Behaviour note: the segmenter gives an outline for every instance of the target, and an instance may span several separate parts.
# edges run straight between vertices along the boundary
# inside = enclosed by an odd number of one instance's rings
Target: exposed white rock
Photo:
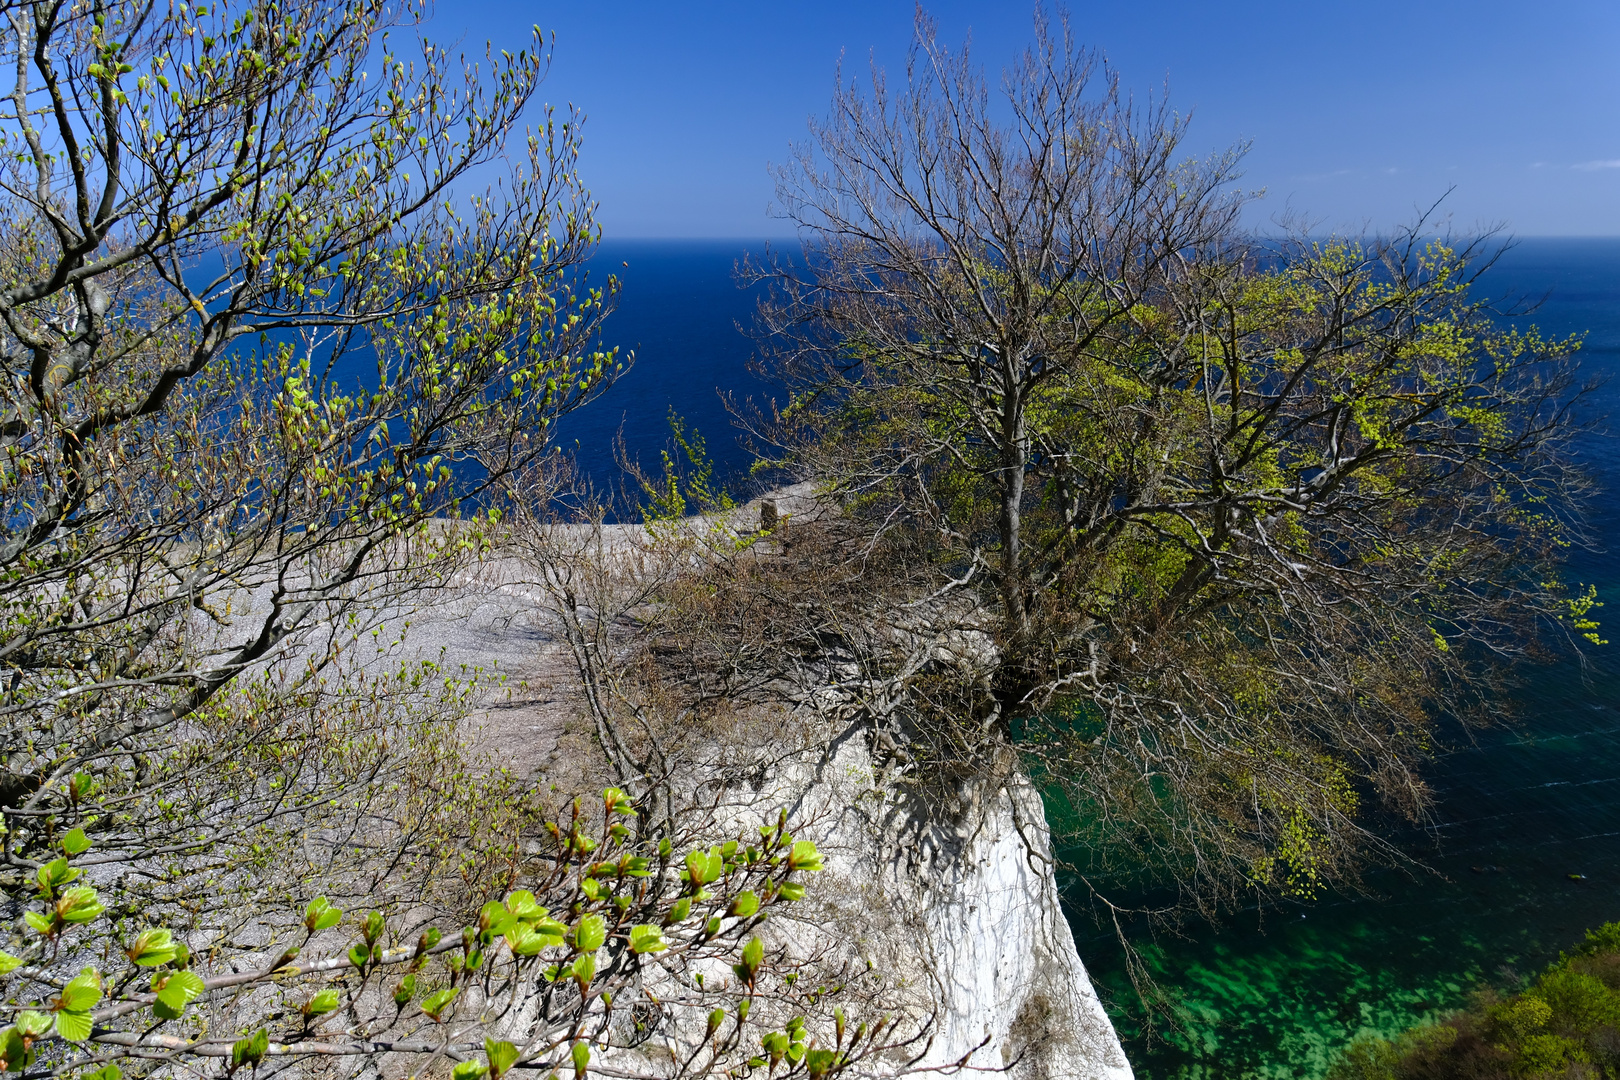
[[[1086,973],[1060,905],[1040,796],[1022,775],[1011,768],[1001,783],[982,782],[960,794],[953,820],[896,795],[873,768],[861,738],[849,738],[812,778],[799,776],[797,805],[815,821],[830,880],[816,883],[828,918],[825,929],[850,934],[868,953],[885,956],[902,978],[927,983],[935,1014],[930,1050],[921,1065],[943,1066],[962,1061],[981,1068],[1006,1069],[1018,1080],[1127,1080],[1133,1075],[1116,1033]]]

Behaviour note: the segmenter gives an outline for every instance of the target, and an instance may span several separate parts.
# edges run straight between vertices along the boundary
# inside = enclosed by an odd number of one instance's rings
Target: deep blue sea
[[[1612,601],[1605,631],[1614,641],[1584,670],[1572,664],[1531,671],[1517,701],[1520,723],[1454,734],[1452,751],[1430,773],[1438,794],[1435,827],[1400,837],[1429,872],[1372,872],[1367,895],[1337,896],[1284,911],[1234,913],[1219,926],[1197,925],[1146,942],[1147,957],[1163,987],[1179,1000],[1180,1028],[1150,1039],[1138,1026],[1114,937],[1077,904],[1070,917],[1083,956],[1110,1004],[1138,1076],[1153,1078],[1319,1077],[1338,1048],[1361,1031],[1388,1032],[1458,1005],[1480,980],[1501,982],[1542,965],[1591,927],[1620,915],[1620,604]],[[608,243],[597,261],[625,278],[624,299],[608,325],[607,340],[637,349],[637,364],[605,398],[561,426],[586,472],[603,484],[617,476],[610,447],[621,423],[630,454],[653,466],[668,437],[666,417],[672,408],[703,432],[716,459],[728,470],[748,465],[716,391],[769,395],[746,371],[753,345],[736,327],[749,322],[755,299],[732,283],[735,260],[760,243]],[[1587,335],[1582,361],[1588,374],[1607,378],[1620,362],[1620,240],[1521,240],[1485,278],[1490,292],[1545,301],[1528,319],[1549,333]],[[1620,445],[1595,433],[1582,450],[1604,490],[1592,507],[1592,532],[1602,550],[1576,552],[1570,576],[1620,598],[1620,556],[1608,546],[1620,519]],[[1620,382],[1610,383],[1589,400],[1593,416],[1615,414]]]
[[[751,330],[760,290],[739,288],[734,274],[744,252],[762,253],[764,241],[605,241],[591,265],[592,284],[611,272],[625,282],[620,305],[606,322],[603,343],[636,353],[634,365],[602,398],[561,421],[557,430],[558,445],[575,455],[579,468],[603,492],[616,492],[622,479],[613,448],[622,431],[627,456],[655,474],[660,470],[660,453],[670,445],[672,410],[703,436],[718,475],[730,475],[741,484],[751,458],[739,443],[740,434],[721,398],[722,391],[740,400],[768,401],[774,391],[748,372],[755,345],[746,332]]]

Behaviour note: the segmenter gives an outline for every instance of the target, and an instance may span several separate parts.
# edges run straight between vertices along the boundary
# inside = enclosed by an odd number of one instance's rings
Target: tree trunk
[[[1002,717],[1010,719],[1010,709],[1015,708],[1027,691],[1022,673],[1032,637],[1032,625],[1022,548],[1021,515],[1028,451],[1024,404],[1015,349],[1003,348],[1002,385],[1000,508],[1001,578],[1006,642],[1003,662]]]

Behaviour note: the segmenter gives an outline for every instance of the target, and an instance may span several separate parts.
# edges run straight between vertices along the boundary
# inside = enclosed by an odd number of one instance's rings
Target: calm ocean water
[[[702,434],[720,475],[745,473],[751,458],[738,443],[738,432],[720,396],[723,391],[741,399],[769,400],[773,391],[748,373],[754,343],[742,332],[751,327],[759,291],[739,289],[733,271],[745,252],[761,253],[765,244],[730,241],[612,241],[604,243],[590,270],[593,279],[613,272],[625,282],[621,303],[606,323],[605,343],[636,352],[636,364],[598,402],[564,419],[557,429],[558,445],[575,456],[581,470],[602,490],[617,490],[621,475],[612,450],[621,431],[628,456],[656,474],[671,435],[668,421],[672,410]]]
[[[1597,923],[1620,917],[1620,651],[1620,602],[1612,602],[1606,632],[1616,641],[1585,672],[1569,665],[1533,671],[1521,695],[1521,724],[1480,730],[1433,767],[1438,827],[1402,840],[1434,873],[1375,872],[1367,877],[1372,896],[1330,897],[1306,907],[1268,913],[1238,912],[1219,926],[1187,926],[1182,937],[1162,937],[1146,951],[1160,981],[1181,1001],[1182,1031],[1151,1041],[1137,1027],[1112,933],[1100,928],[1077,906],[1071,917],[1082,955],[1107,995],[1138,1076],[1153,1078],[1317,1077],[1340,1046],[1362,1031],[1388,1032],[1460,1004],[1473,986],[1535,969]],[[652,465],[669,436],[665,418],[673,407],[703,432],[723,469],[747,467],[716,389],[768,396],[745,372],[752,345],[735,327],[748,322],[755,299],[732,284],[731,269],[748,244],[609,243],[599,259],[627,282],[620,309],[609,322],[609,341],[638,349],[638,364],[606,398],[561,427],[587,473],[606,484],[617,475],[610,446],[621,425],[631,454]],[[1526,240],[1507,254],[1487,278],[1492,292],[1547,298],[1530,321],[1551,333],[1585,333],[1584,366],[1594,376],[1608,376],[1620,365],[1620,241]],[[1605,550],[1577,553],[1571,575],[1620,597],[1620,555]],[[1583,449],[1605,492],[1620,491],[1620,451],[1607,437],[1593,437]],[[1620,523],[1620,502],[1603,493],[1593,508],[1593,534],[1603,544]],[[1597,414],[1615,414],[1620,383],[1612,383],[1591,400]]]

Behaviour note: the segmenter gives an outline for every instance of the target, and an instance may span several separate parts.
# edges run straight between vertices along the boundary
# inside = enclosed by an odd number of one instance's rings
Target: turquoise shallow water
[[[1111,930],[1102,931],[1078,905],[1070,916],[1082,954],[1107,997],[1138,1076],[1159,1080],[1321,1076],[1336,1051],[1362,1031],[1388,1033],[1459,1005],[1481,980],[1500,984],[1543,965],[1591,926],[1620,917],[1620,558],[1612,543],[1620,511],[1620,443],[1596,434],[1583,449],[1605,490],[1593,510],[1594,534],[1603,550],[1578,554],[1572,577],[1596,584],[1611,604],[1600,613],[1613,640],[1584,672],[1572,664],[1533,671],[1519,695],[1520,723],[1452,735],[1453,750],[1430,772],[1438,795],[1435,830],[1397,836],[1433,873],[1372,872],[1367,896],[1332,896],[1311,905],[1271,912],[1239,911],[1220,925],[1196,924],[1149,942],[1143,953],[1160,984],[1178,1000],[1181,1030],[1144,1035]],[[1531,241],[1509,252],[1487,278],[1495,290],[1548,296],[1531,321],[1548,331],[1587,333],[1583,365],[1593,376],[1608,376],[1620,362],[1620,241]],[[1592,398],[1596,414],[1614,415],[1620,388],[1611,382]]]

